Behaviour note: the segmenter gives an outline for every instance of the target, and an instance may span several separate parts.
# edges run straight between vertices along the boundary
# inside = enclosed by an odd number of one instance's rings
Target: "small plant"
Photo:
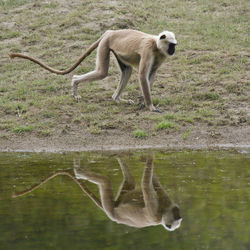
[[[183,139],[185,140],[190,136],[192,129],[190,129],[186,131],[182,136]]]
[[[40,135],[45,137],[53,135],[52,134],[51,130],[49,129],[43,129],[45,130],[40,130],[39,132],[39,136]]]
[[[170,128],[174,128],[176,125],[174,123],[170,122],[163,121],[159,123],[156,125],[156,130],[161,130]]]
[[[42,115],[44,119],[45,118],[51,118],[56,116],[54,112],[50,111],[44,111]]]
[[[216,93],[212,92],[209,92],[204,94],[204,98],[207,100],[218,100],[220,97],[220,95]]]
[[[100,134],[101,134],[102,131],[101,128],[96,125],[91,125],[88,129],[88,131],[92,134],[97,134],[95,135]]]
[[[148,136],[147,132],[144,131],[140,129],[136,129],[138,130],[133,131],[133,134],[135,138],[144,138],[148,137]]]
[[[194,95],[193,98],[197,99],[195,100],[201,100],[199,101],[205,100],[212,101],[220,99],[221,97],[218,93],[212,92],[208,92],[204,93],[199,93]]]
[[[215,112],[213,110],[209,109],[202,108],[204,109],[200,109],[196,112],[198,113],[203,117],[211,117],[215,115]]]
[[[20,125],[22,126],[20,126],[13,128],[12,132],[13,131],[15,133],[22,133],[29,132],[33,131],[34,127],[30,125],[31,126]]]
[[[176,119],[176,115],[171,113],[167,114],[166,115],[165,113],[164,118],[168,120],[172,120]]]

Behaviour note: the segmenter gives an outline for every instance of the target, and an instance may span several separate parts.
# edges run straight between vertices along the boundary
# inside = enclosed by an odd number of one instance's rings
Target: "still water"
[[[249,173],[250,157],[249,151],[241,150],[241,152],[228,151],[166,152],[140,152],[115,154],[111,153],[69,153],[65,154],[31,153],[0,153],[0,249],[6,250],[67,249],[111,249],[138,250],[157,249],[250,249],[250,177]]]

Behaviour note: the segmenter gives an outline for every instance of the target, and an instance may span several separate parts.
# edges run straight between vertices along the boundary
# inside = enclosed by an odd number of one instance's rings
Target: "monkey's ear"
[[[162,40],[166,38],[166,35],[165,34],[160,36],[160,40]]]

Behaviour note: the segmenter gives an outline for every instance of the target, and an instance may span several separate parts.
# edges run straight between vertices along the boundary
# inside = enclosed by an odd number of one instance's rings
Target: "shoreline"
[[[250,144],[225,144],[193,145],[188,144],[186,145],[181,145],[175,146],[177,145],[169,144],[171,145],[163,146],[146,145],[144,146],[120,146],[109,145],[97,147],[71,147],[67,148],[53,147],[48,147],[47,149],[43,148],[24,148],[22,149],[0,148],[0,153],[66,153],[89,152],[115,152],[113,153],[121,152],[142,151],[153,150],[158,151],[156,150],[163,151],[197,151],[202,150],[215,151],[220,150],[224,151],[231,150],[236,150],[236,151],[240,150],[244,153],[250,153]]]

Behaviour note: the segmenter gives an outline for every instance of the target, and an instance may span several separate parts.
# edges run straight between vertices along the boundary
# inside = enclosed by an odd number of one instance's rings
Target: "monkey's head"
[[[162,217],[162,219],[161,223],[164,227],[165,229],[169,231],[173,231],[180,227],[182,219],[181,215],[180,217],[180,212],[179,208],[176,204],[172,204],[171,206],[167,208]]]
[[[175,47],[177,44],[177,40],[175,38],[175,34],[172,32],[168,31],[164,31],[160,33],[157,38],[157,48],[165,55],[173,55],[175,51]]]

